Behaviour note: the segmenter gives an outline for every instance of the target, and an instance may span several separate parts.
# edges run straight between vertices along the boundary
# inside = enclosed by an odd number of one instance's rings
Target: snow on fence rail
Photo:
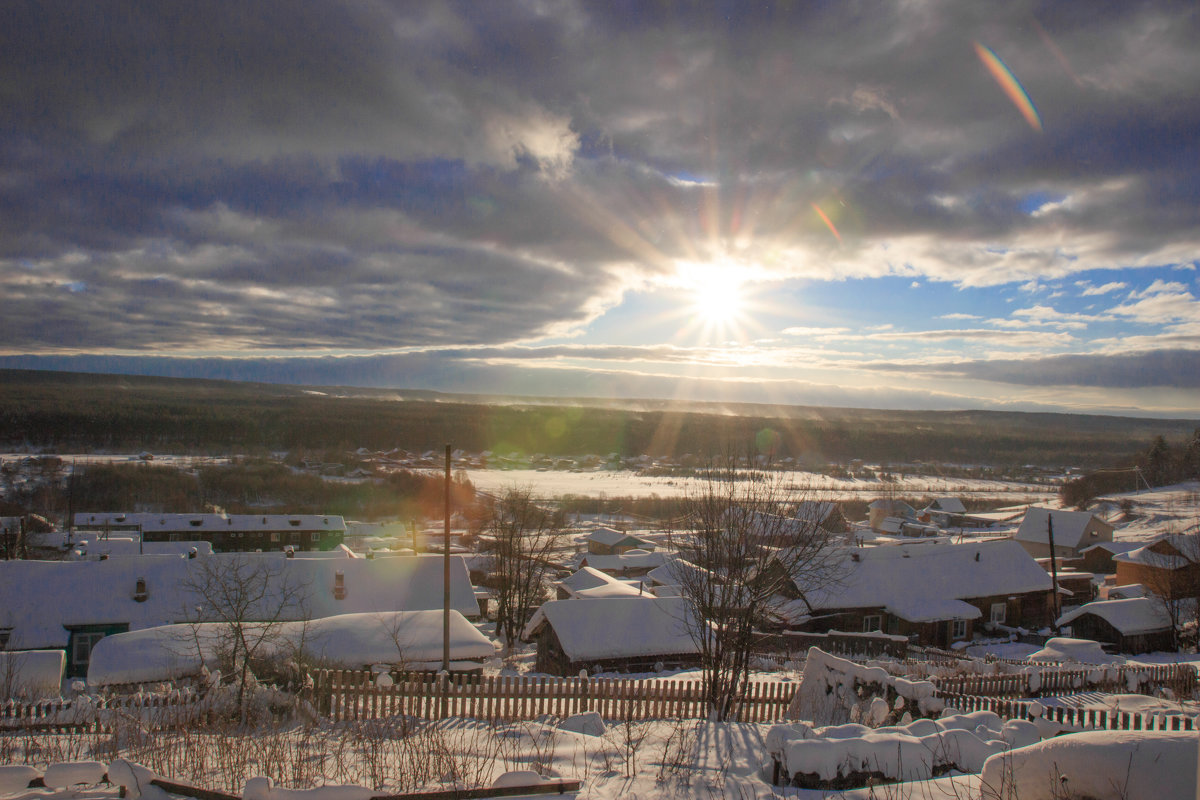
[[[369,671],[322,670],[314,674],[314,698],[319,712],[336,721],[367,719],[403,714],[429,720],[455,716],[492,721],[515,721],[533,719],[545,715],[563,717],[592,710],[609,720],[676,718],[704,718],[708,715],[700,681],[453,675],[446,678],[417,678],[397,681],[390,685],[376,685],[376,676]],[[757,722],[782,719],[798,686],[794,681],[753,682],[739,705],[738,721]]]
[[[1052,664],[1024,663],[1021,672],[985,675],[929,676],[939,693],[962,695],[1017,698],[1026,697],[1041,697],[1086,689],[1119,693],[1153,694],[1164,688],[1170,689],[1176,697],[1188,697],[1197,687],[1197,672],[1194,666],[1185,664],[1102,666],[1068,669]]]
[[[1197,718],[1191,715],[1159,711],[1143,712],[1124,712],[1111,709],[1064,707],[1044,707],[1035,701],[1027,702],[994,697],[940,694],[947,705],[965,713],[977,711],[990,711],[1005,719],[1017,719],[1034,720],[1041,718],[1066,728],[1080,730],[1136,730],[1159,731],[1190,731],[1200,729]]]
[[[48,700],[30,703],[9,700],[0,704],[0,730],[98,731],[110,729],[117,718],[133,718],[147,728],[161,728],[180,727],[194,723],[208,711],[209,707],[198,694],[185,691],[174,691],[166,693],[142,694],[98,698],[81,696],[66,700]]]

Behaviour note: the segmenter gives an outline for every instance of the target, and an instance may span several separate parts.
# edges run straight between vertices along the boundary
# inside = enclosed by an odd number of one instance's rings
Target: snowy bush
[[[989,758],[983,766],[981,777],[984,800],[1006,800],[1015,796],[1023,800],[1057,800],[1064,797],[1087,797],[1096,800],[1125,800],[1131,798],[1185,798],[1195,797],[1197,768],[1197,745],[1195,732],[1093,731],[1060,736]]]
[[[810,720],[820,724],[870,720],[877,725],[890,720],[905,711],[914,715],[927,716],[941,712],[945,704],[935,696],[936,687],[929,681],[916,681],[894,676],[881,666],[871,665],[863,666],[812,647],[808,653],[800,686],[785,716],[792,720]],[[873,703],[877,699],[883,703]]]
[[[806,788],[847,789],[877,781],[906,781],[925,780],[953,771],[977,774],[991,756],[1007,751],[1014,742],[1025,742],[1037,733],[1021,726],[1010,727],[991,712],[975,712],[970,714],[953,715],[937,720],[917,720],[907,725],[874,728],[853,724],[815,728],[802,722],[775,726],[768,732],[767,747],[779,769],[778,781]]]

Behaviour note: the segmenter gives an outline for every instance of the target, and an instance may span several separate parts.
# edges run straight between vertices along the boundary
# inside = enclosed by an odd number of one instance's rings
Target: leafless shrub
[[[660,784],[670,777],[691,772],[695,766],[695,754],[698,741],[698,731],[699,721],[678,719],[673,721],[662,740],[662,754],[656,779]]]

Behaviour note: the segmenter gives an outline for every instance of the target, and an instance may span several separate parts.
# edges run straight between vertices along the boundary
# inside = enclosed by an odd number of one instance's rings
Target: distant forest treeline
[[[1200,478],[1200,428],[1196,428],[1189,441],[1176,445],[1169,444],[1162,436],[1156,436],[1150,445],[1120,464],[1114,464],[1111,468],[1097,471],[1066,482],[1059,492],[1064,504],[1083,508],[1091,500],[1101,495],[1135,491],[1143,488],[1165,486]]]
[[[674,409],[661,402],[648,402],[641,408],[600,400],[593,405],[537,402],[485,402],[451,395],[348,389],[309,390],[294,386],[2,369],[0,373],[0,448],[62,452],[139,452],[209,454],[346,451],[364,447],[374,450],[437,450],[447,443],[471,452],[565,455],[598,454],[677,456],[690,453],[701,457],[741,452],[768,441],[776,458],[793,457],[815,464],[861,459],[869,463],[902,464],[917,461],[968,464],[1102,467],[1124,462],[1158,435],[1174,441],[1189,441],[1197,421],[975,411],[923,412],[772,406],[738,406],[735,413],[699,404]]]
[[[373,481],[353,482],[324,481],[317,475],[298,473],[279,463],[251,461],[234,465],[203,466],[191,471],[150,464],[89,464],[78,466],[67,484],[59,487],[54,511],[65,512],[68,505],[79,511],[126,511],[138,508],[154,508],[171,514],[217,509],[236,514],[258,513],[337,514],[349,519],[416,519],[440,516],[444,507],[444,482],[437,474],[406,471],[395,472]],[[467,481],[458,480],[451,484],[453,508],[466,509],[475,499],[474,487]],[[28,500],[25,507],[36,505]]]

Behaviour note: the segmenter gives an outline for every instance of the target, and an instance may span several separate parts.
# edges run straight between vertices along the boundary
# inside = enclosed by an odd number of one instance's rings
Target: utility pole
[[[1054,616],[1052,622],[1052,626],[1057,632],[1057,627],[1055,624],[1059,616],[1059,603],[1057,570],[1052,517],[1052,512],[1048,512],[1047,522],[1048,530],[1048,540],[1050,552],[1052,583],[1052,611]]]
[[[451,446],[448,442],[445,446],[444,516],[443,569],[444,582],[443,645],[442,671],[449,673],[450,608],[451,597],[450,586],[450,549],[451,489]]]

